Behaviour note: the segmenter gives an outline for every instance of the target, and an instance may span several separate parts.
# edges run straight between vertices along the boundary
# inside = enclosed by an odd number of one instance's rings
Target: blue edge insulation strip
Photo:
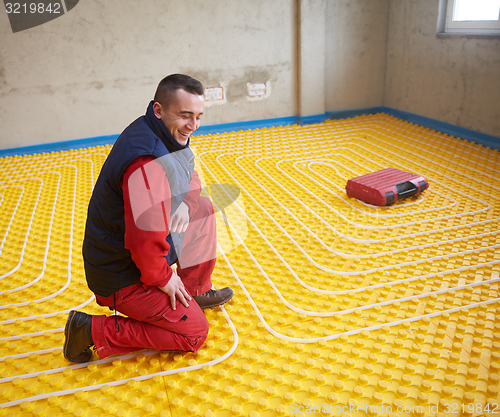
[[[202,126],[197,130],[196,135],[202,135],[278,126],[298,124],[303,125],[323,122],[329,119],[342,119],[371,114],[384,113],[406,121],[463,139],[494,149],[500,149],[500,138],[485,134],[414,114],[386,107],[374,107],[372,108],[329,112],[322,114],[303,117],[297,116],[231,123],[215,125]],[[55,151],[84,148],[115,143],[119,135],[104,136],[58,142],[0,150],[0,157],[19,155],[49,153]]]

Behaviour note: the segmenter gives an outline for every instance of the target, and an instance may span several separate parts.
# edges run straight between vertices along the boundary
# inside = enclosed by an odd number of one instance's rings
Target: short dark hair
[[[173,96],[178,89],[182,89],[191,94],[204,95],[204,88],[201,82],[187,75],[181,74],[171,74],[160,81],[155,94],[154,99],[155,102],[159,102],[164,108],[168,108],[172,100]]]

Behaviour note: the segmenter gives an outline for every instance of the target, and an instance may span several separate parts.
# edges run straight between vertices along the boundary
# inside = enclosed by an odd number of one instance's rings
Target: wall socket
[[[216,101],[220,101],[224,100],[224,91],[223,87],[210,87],[205,89],[205,101],[207,102]]]
[[[267,87],[266,83],[257,83],[253,84],[247,84],[248,90],[248,96],[251,97],[258,97],[265,96],[267,92]]]

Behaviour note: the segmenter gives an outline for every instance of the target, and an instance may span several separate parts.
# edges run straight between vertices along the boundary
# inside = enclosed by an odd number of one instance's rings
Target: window
[[[444,31],[446,33],[490,34],[500,34],[500,0],[447,0],[446,17]]]

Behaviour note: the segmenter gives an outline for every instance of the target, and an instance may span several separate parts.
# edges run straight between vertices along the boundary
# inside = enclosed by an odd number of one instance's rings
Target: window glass
[[[440,6],[438,20],[438,33],[462,34],[485,35],[500,35],[500,0],[440,0]]]
[[[455,4],[453,16],[453,21],[495,21],[499,19],[500,9],[500,0],[455,0]]]

